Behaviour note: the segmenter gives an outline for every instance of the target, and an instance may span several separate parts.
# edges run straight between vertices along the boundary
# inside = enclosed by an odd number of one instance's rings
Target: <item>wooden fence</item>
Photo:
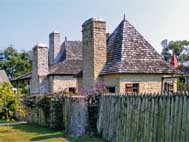
[[[100,102],[99,115],[97,125],[97,129],[98,133],[102,135],[103,138],[110,141],[123,142],[141,141],[142,142],[160,141],[165,142],[178,142],[189,141],[189,93],[178,93],[174,95],[168,95],[164,94],[162,95],[152,94],[139,96],[135,95],[105,95],[101,97]]]

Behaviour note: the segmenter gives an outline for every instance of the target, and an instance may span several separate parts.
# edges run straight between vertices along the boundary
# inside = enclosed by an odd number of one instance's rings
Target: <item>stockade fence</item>
[[[137,94],[129,95],[104,95],[100,98],[99,111],[97,126],[97,130],[98,134],[102,135],[103,138],[109,141],[118,142],[133,142],[131,141],[152,142],[150,141],[174,142],[189,141],[189,92],[181,92],[183,93],[178,93],[170,95],[166,94],[151,94],[135,95]]]

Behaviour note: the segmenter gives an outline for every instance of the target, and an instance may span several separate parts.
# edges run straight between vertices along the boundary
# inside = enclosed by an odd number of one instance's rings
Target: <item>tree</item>
[[[171,62],[170,61],[172,54],[175,54],[177,57],[179,62],[182,64],[187,61],[189,61],[189,41],[185,40],[172,41],[168,42],[168,40],[164,40],[161,42],[162,48],[163,46],[162,55],[167,62]]]
[[[4,119],[9,120],[14,117],[14,116],[17,112],[17,115],[23,116],[25,113],[24,114],[24,109],[22,105],[22,100],[20,91],[19,90],[16,94],[13,90],[12,87],[9,83],[3,83],[1,84],[0,85],[0,117],[2,118],[6,118]]]
[[[4,69],[8,75],[9,78],[11,79],[15,77],[19,76],[25,73],[27,73],[31,71],[32,64],[32,60],[31,55],[32,57],[32,52],[30,51],[27,52],[23,50],[20,52],[19,52],[15,49],[13,47],[10,47],[6,48],[3,52],[3,60],[0,60],[0,69]]]

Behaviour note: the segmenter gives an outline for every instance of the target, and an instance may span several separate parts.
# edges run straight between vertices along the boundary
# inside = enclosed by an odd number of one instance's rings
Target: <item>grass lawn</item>
[[[68,138],[64,137],[64,132],[60,131],[54,131],[47,128],[41,127],[35,125],[27,124],[18,124],[20,125],[8,126],[0,126],[0,142],[26,142],[30,141],[45,142],[102,142],[104,141],[98,138],[90,137],[71,138]]]
[[[8,121],[1,119],[0,118],[0,123],[6,123]]]

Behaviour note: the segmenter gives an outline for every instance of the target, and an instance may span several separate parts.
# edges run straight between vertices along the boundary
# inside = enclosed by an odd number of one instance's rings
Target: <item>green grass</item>
[[[19,124],[21,125],[7,126],[0,126],[0,142],[26,142],[30,141],[43,142],[103,142],[103,140],[99,139],[100,138],[88,137],[70,138],[66,138],[64,132],[62,131],[57,131],[51,130],[47,128],[29,124]]]
[[[4,119],[0,119],[0,123],[12,123],[16,121],[10,120],[12,121],[8,121]]]
[[[1,119],[0,118],[0,123],[6,123],[8,121]]]

